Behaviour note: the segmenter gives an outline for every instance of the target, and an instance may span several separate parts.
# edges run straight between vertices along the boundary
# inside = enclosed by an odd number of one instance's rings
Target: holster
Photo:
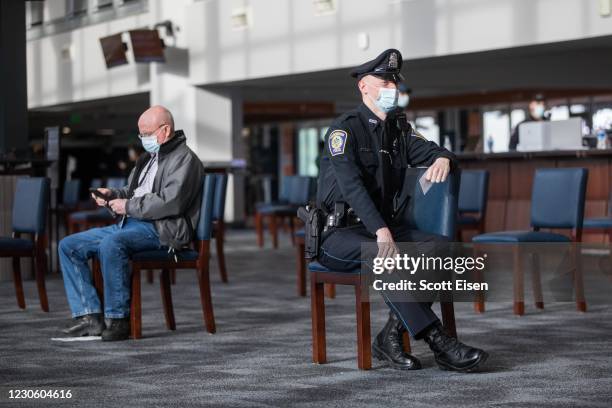
[[[318,257],[321,240],[326,220],[326,215],[322,210],[313,206],[308,205],[305,207],[299,207],[297,211],[297,216],[305,223],[305,259],[312,260],[316,259]]]

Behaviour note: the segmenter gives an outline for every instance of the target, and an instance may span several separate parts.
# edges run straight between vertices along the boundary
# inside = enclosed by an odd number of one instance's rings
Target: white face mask
[[[532,115],[536,118],[541,118],[544,116],[545,110],[544,106],[542,105],[536,105],[532,110]]]
[[[398,100],[397,105],[402,108],[406,108],[407,107],[409,103],[409,99],[410,99],[408,94],[400,94],[398,98]]]
[[[389,88],[379,88],[378,98],[375,100],[370,97],[372,101],[382,112],[387,113],[391,111],[397,107],[398,93],[397,89]]]

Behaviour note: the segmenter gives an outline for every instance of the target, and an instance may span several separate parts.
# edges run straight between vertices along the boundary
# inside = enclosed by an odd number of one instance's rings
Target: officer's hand
[[[399,252],[389,228],[385,227],[380,229],[376,231],[378,250],[377,257],[385,259],[386,258],[394,258]],[[391,273],[392,269],[387,272]]]
[[[432,165],[428,169],[425,174],[425,179],[433,183],[439,183],[445,181],[450,171],[450,160],[447,158],[441,157],[436,159]]]

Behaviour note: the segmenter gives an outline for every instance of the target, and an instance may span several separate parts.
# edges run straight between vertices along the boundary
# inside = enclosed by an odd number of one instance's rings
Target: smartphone
[[[108,200],[109,197],[108,197],[101,192],[97,189],[95,188],[90,188],[89,191],[91,193],[95,195],[95,196],[104,200]]]

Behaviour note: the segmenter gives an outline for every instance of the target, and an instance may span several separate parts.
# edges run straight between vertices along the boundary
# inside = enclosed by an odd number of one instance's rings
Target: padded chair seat
[[[4,237],[0,237],[0,250],[7,251],[24,251],[33,249],[33,242],[30,240],[18,238]]]
[[[507,243],[530,242],[571,242],[570,238],[564,235],[555,233],[537,231],[502,231],[483,234],[473,237],[472,241],[480,243]]]
[[[322,265],[318,262],[313,262],[309,263],[308,268],[310,272],[323,272],[338,273],[355,274],[359,274],[361,271],[361,267],[359,267],[350,271],[336,271],[329,269]]]
[[[258,212],[265,208],[277,206],[285,206],[290,205],[286,202],[282,201],[278,201],[276,202],[272,202],[268,203],[264,202],[259,202],[255,204],[255,207]]]
[[[295,237],[300,238],[305,238],[305,231],[304,229],[300,229],[295,232]]]
[[[174,261],[174,257],[173,254],[169,253],[167,249],[162,249],[158,250],[154,250],[138,252],[131,256],[132,261]],[[178,261],[195,261],[198,257],[198,252],[194,250],[188,249],[184,250],[178,251],[176,253]]]
[[[292,205],[270,205],[259,209],[259,213],[267,215],[275,214],[276,215],[296,215],[297,213],[298,206]]]
[[[110,221],[114,220],[114,219],[108,210],[104,208],[100,208],[94,210],[80,211],[70,214],[70,219],[74,221]]]
[[[479,223],[480,221],[477,217],[473,216],[463,215],[459,215],[457,219],[457,224],[460,225],[474,225]]]
[[[612,228],[612,217],[600,217],[598,218],[592,218],[584,219],[583,224],[583,228],[594,228],[605,229]]]

